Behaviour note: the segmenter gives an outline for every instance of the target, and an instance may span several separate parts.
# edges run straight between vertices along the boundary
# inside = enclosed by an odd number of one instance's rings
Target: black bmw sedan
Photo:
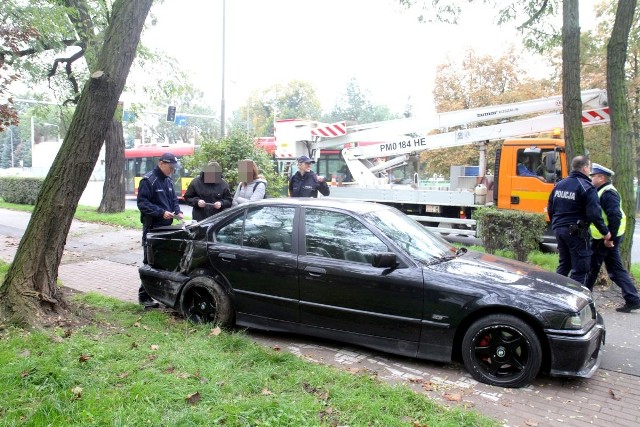
[[[295,199],[281,198],[243,204],[192,225],[159,228],[148,234],[147,253],[149,263],[139,269],[143,285],[151,297],[176,310],[192,321],[295,333],[342,341],[391,353],[442,362],[460,360],[477,381],[504,387],[524,387],[541,372],[554,376],[589,377],[598,369],[605,332],[604,324],[587,289],[568,278],[528,264],[456,248],[394,208],[379,204],[329,199]]]

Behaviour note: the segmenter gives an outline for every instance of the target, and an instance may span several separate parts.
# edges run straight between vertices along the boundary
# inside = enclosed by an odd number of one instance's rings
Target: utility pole
[[[221,99],[221,113],[220,126],[221,138],[224,138],[225,134],[225,100],[224,96],[225,82],[225,42],[226,8],[226,0],[223,0],[222,23],[222,76]]]

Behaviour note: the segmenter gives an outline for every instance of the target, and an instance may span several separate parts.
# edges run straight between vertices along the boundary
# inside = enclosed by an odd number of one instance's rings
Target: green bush
[[[477,222],[478,234],[487,252],[493,254],[499,249],[506,249],[512,251],[516,259],[520,261],[526,261],[529,254],[538,248],[542,240],[546,225],[545,215],[511,210],[499,210],[493,207],[484,207],[476,210],[473,215]]]
[[[21,177],[0,177],[0,196],[5,202],[18,204],[35,205],[36,200],[45,178]]]

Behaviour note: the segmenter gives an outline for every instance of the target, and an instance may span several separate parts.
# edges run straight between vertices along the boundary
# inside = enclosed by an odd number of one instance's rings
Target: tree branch
[[[517,30],[522,30],[522,29],[527,27],[537,20],[544,12],[548,5],[548,0],[544,0],[543,3],[536,13],[535,13],[531,16],[529,20],[528,20],[517,28]]]

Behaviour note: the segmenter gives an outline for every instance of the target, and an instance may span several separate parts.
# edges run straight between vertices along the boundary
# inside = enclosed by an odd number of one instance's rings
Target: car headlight
[[[566,317],[563,323],[563,329],[578,330],[588,326],[595,318],[595,316],[591,306],[586,304],[578,313],[574,313]]]

